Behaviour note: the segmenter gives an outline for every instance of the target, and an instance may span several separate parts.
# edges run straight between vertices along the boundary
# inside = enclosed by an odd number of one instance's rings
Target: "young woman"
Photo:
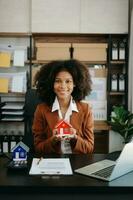
[[[47,64],[41,67],[40,71],[36,74],[35,81],[36,88],[39,95],[43,102],[37,106],[34,116],[33,126],[32,128],[34,136],[34,141],[35,151],[42,154],[55,153],[89,153],[93,152],[94,142],[93,125],[94,127],[92,112],[89,104],[81,102],[91,91],[91,80],[88,68],[80,62],[76,60],[66,60],[64,61],[54,61]],[[60,138],[55,125],[62,119],[71,124],[71,137],[66,139]]]

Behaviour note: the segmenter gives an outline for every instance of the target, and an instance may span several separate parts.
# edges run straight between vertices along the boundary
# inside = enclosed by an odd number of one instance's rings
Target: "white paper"
[[[12,117],[5,117],[0,120],[2,121],[23,121],[25,119],[22,117],[14,117],[16,118]]]
[[[17,110],[25,108],[24,107],[24,103],[20,103],[19,101],[19,103],[15,102],[8,102],[10,103],[5,103],[7,104],[0,108],[3,109],[10,109]]]
[[[15,50],[14,52],[13,65],[16,66],[24,66],[24,59],[25,55],[23,54],[25,54],[24,50]]]
[[[70,158],[53,158],[43,159],[39,162],[40,159],[36,158],[33,158],[33,159],[30,171],[29,172],[30,175],[71,175],[73,174],[69,159]]]
[[[3,142],[3,151],[4,153],[8,153],[8,142]]]
[[[24,111],[2,111],[2,114],[9,115],[23,115],[24,113]]]
[[[12,90],[11,88],[12,92],[23,92],[23,77],[21,76],[14,76],[12,80]]]

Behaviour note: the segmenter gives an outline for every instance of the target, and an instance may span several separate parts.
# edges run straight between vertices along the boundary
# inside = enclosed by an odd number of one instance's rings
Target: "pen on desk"
[[[44,158],[42,157],[37,161],[37,165],[39,165],[40,161]]]

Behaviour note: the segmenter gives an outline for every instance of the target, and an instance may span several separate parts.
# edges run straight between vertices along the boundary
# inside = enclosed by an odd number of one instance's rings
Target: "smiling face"
[[[72,75],[68,72],[66,71],[62,71],[58,73],[55,78],[54,87],[54,91],[57,96],[59,100],[70,100],[71,94],[73,92],[74,84]]]

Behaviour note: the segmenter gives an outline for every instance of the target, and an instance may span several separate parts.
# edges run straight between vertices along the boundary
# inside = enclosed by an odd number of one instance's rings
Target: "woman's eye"
[[[55,83],[60,83],[60,80],[55,80]]]
[[[67,80],[66,83],[71,83],[72,81],[71,80]]]

